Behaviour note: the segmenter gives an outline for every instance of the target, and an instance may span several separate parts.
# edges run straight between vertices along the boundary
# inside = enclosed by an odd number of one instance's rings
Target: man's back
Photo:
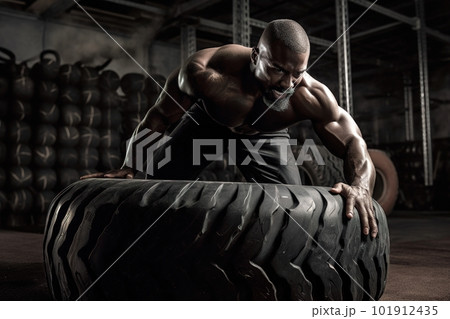
[[[232,128],[243,125],[257,98],[261,96],[261,91],[252,75],[250,68],[249,69],[251,49],[238,45],[228,45],[220,47],[202,50],[191,56],[187,63],[181,68],[179,76],[179,83],[181,91],[191,96],[203,99],[207,107],[207,112],[214,120],[223,125]]]

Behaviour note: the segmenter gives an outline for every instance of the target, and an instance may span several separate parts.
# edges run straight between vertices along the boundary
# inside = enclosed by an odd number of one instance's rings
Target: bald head
[[[279,42],[280,42],[295,53],[305,53],[309,52],[309,48],[310,46],[308,37],[305,31],[301,25],[294,20],[286,19],[278,19],[280,20],[275,20],[269,23],[265,29],[260,39],[259,43],[264,42],[270,46]]]

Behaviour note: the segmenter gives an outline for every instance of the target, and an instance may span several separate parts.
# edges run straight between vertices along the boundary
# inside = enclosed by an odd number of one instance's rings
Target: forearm
[[[361,187],[367,190],[372,194],[375,181],[375,169],[367,150],[367,146],[363,139],[359,137],[356,137],[348,142],[344,159],[344,174],[349,185]]]

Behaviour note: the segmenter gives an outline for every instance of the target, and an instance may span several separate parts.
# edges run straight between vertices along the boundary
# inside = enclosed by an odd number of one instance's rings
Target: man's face
[[[306,70],[309,54],[309,52],[305,53],[297,53],[290,50],[280,43],[276,43],[273,45],[268,45],[261,41],[257,48],[253,50],[254,70],[255,77],[261,84],[263,88],[263,102],[275,110],[281,111],[287,108],[289,104],[289,99],[294,92],[294,88],[301,80],[303,75]]]

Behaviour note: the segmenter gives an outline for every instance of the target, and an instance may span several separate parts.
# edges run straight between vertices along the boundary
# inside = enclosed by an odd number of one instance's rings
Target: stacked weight
[[[56,193],[57,179],[57,174],[54,168],[57,158],[55,150],[55,145],[57,141],[57,125],[60,118],[60,109],[58,106],[58,99],[60,95],[60,89],[58,85],[59,77],[60,58],[57,52],[50,50],[44,50],[40,56],[40,61],[35,64],[32,69],[32,74],[36,88],[33,106],[34,119],[32,128],[33,142],[33,164],[34,180],[32,189],[34,196],[34,205],[33,214],[34,226],[43,227],[45,223],[46,215],[49,205]]]
[[[143,119],[149,108],[153,106],[156,102],[158,97],[161,92],[166,80],[164,76],[158,74],[154,74],[146,78],[144,75],[135,73],[129,73],[122,77],[121,82],[121,88],[125,95],[125,99],[122,116],[123,120],[122,125],[123,128],[122,143],[121,147],[123,152],[125,152],[126,140],[130,138],[138,125]]]
[[[32,100],[34,92],[34,84],[30,76],[30,71],[26,63],[16,64],[13,57],[9,63],[11,80],[9,93],[7,113],[4,119],[7,124],[6,143],[6,161],[4,166],[6,172],[6,185],[10,186],[5,188],[9,209],[3,218],[4,225],[8,227],[21,227],[31,225],[32,221],[31,210],[33,206],[33,194],[31,189],[33,181],[33,174],[30,166],[32,158],[32,151],[30,147],[31,137],[31,129],[30,125],[31,109],[30,101]]]
[[[71,183],[80,176],[91,172],[85,170],[94,169],[97,163],[95,160],[98,156],[95,149],[98,145],[98,135],[93,127],[96,125],[95,120],[95,113],[99,118],[99,112],[91,103],[98,103],[93,98],[96,92],[91,93],[97,88],[91,89],[89,77],[89,72],[79,62],[72,65],[68,64],[61,66],[60,73],[60,83],[63,87],[60,99],[64,125],[71,127],[76,128],[77,132],[73,131],[74,135],[78,133],[78,144],[73,146],[70,152],[73,161],[71,167],[66,167],[63,172],[67,178],[63,183]],[[63,165],[68,163],[59,163]],[[84,80],[82,83],[82,76]]]
[[[137,125],[157,99],[165,80],[163,76],[153,75],[151,79],[139,74],[128,74],[121,79],[117,73],[111,70],[101,71],[109,64],[110,60],[102,65],[94,67],[78,63],[60,65],[60,58],[55,51],[46,50],[41,53],[39,61],[30,70],[25,63],[18,64],[13,53],[0,47],[0,226],[42,230],[50,203],[57,193],[83,175],[119,168],[122,164],[125,140],[129,138]],[[126,97],[120,96],[117,92],[120,85]]]
[[[120,110],[122,107],[122,100],[118,93],[116,92],[120,84],[120,78],[116,72],[110,70],[106,70],[101,73],[98,84],[101,94],[100,106],[101,108],[102,118],[100,126],[100,147],[99,151],[100,159],[100,169],[106,171],[119,168],[122,163],[122,156],[120,148],[121,142],[121,128],[122,116]]]
[[[144,75],[135,73],[129,73],[122,77],[121,82],[121,88],[125,95],[125,101],[123,109],[123,124],[124,140],[130,138],[135,128],[142,120],[149,107],[148,96],[144,93],[146,89],[146,79]]]

